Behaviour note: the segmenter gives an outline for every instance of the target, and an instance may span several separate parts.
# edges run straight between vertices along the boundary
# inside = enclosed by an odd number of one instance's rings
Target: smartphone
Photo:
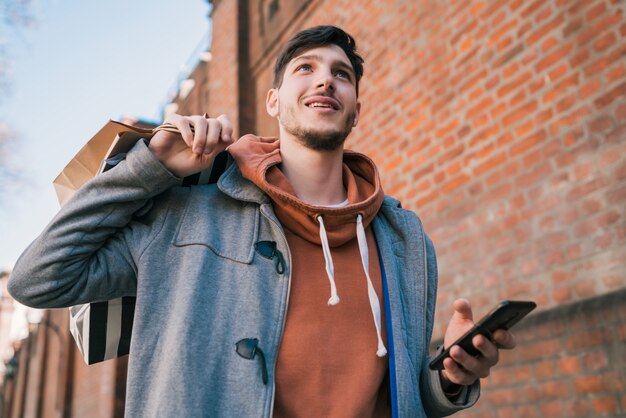
[[[449,350],[452,346],[458,345],[462,348],[469,354],[474,356],[480,353],[472,344],[472,338],[478,334],[481,334],[492,340],[492,333],[499,329],[507,330],[517,323],[536,307],[536,303],[531,301],[514,301],[506,300],[501,302],[478,322],[469,331],[459,338],[451,345],[432,360],[428,367],[433,370],[439,370],[443,369],[443,362],[446,357],[449,357]]]

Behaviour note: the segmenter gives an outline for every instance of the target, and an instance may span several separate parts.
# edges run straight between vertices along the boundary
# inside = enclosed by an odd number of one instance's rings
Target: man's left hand
[[[491,367],[496,365],[499,359],[499,349],[513,349],[516,345],[514,337],[509,331],[499,329],[492,334],[493,340],[481,335],[476,335],[471,342],[480,353],[476,356],[472,356],[457,345],[452,347],[450,351],[450,356],[443,361],[444,368],[441,372],[442,383],[447,387],[450,383],[458,385],[472,385],[477,379],[488,377]],[[474,325],[472,310],[469,302],[465,299],[457,299],[453,305],[455,311],[449,323],[444,339],[444,346],[447,347],[454,342]]]

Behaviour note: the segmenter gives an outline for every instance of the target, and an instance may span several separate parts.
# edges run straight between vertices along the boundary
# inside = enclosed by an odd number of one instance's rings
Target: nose
[[[327,70],[318,72],[319,76],[316,83],[316,88],[321,89],[325,91],[334,91],[335,89],[333,76],[330,70]]]

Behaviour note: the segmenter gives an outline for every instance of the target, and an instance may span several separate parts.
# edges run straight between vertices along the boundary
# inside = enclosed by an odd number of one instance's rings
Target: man
[[[448,415],[473,404],[478,397],[478,378],[487,376],[498,357],[498,346],[514,348],[513,335],[500,329],[491,341],[479,335],[473,341],[481,355],[472,357],[456,346],[441,372],[428,370],[428,350],[433,324],[437,277],[434,249],[414,214],[383,194],[375,165],[368,157],[342,149],[344,141],[359,119],[358,85],[363,69],[353,38],[337,27],[323,26],[302,31],[289,41],[276,61],[274,86],[266,96],[267,112],[279,122],[279,139],[248,135],[234,142],[228,117],[174,116],[168,119],[182,134],[159,132],[149,143],[139,142],[119,165],[85,185],[18,260],[8,287],[17,300],[35,307],[60,307],[130,295],[137,296],[127,387],[127,416],[288,416],[335,417]],[[209,167],[216,155],[227,148],[235,162],[214,186],[180,187],[181,178]],[[473,324],[469,303],[461,299],[454,303],[455,312],[444,337],[446,347]]]

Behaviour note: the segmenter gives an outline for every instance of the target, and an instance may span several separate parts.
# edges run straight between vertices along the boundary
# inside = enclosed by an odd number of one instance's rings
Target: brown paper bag
[[[151,138],[156,131],[131,126],[117,121],[109,120],[81,149],[54,180],[53,182],[59,203],[63,206],[68,199],[85,183],[101,171],[103,161],[110,156],[122,152],[128,151],[139,138]]]
[[[54,180],[53,184],[61,207],[82,185],[95,176],[105,171],[105,160],[115,155],[129,151],[140,138],[151,139],[158,131],[163,130],[175,133],[180,133],[174,125],[167,123],[151,129],[141,128],[122,123],[117,121],[109,120],[81,149]],[[214,183],[219,176],[224,170],[228,161],[227,152],[222,152],[217,156],[213,165],[202,172],[185,178],[183,182],[184,185]]]

